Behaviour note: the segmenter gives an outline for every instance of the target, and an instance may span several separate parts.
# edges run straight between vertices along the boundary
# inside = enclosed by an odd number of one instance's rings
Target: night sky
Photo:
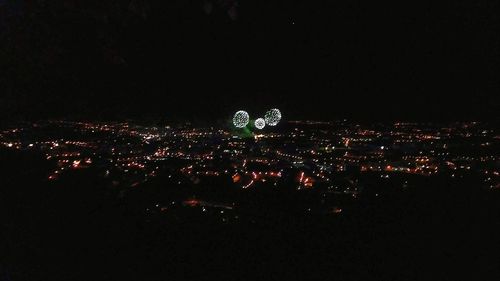
[[[223,120],[239,109],[248,109],[251,113],[259,114],[272,107],[280,107],[288,119],[306,119],[329,120],[343,118],[366,120],[492,120],[499,113],[500,71],[500,1],[390,1],[347,1],[167,0],[88,0],[12,1],[0,0],[0,118],[5,119],[71,118],[80,119],[110,119]]]

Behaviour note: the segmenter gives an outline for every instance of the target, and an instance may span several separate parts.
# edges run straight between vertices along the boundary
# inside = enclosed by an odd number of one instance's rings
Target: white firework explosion
[[[266,123],[264,119],[263,118],[259,118],[257,119],[256,119],[254,124],[257,129],[263,129],[265,127]]]
[[[249,114],[245,111],[241,110],[237,112],[236,112],[233,118],[233,123],[235,127],[239,128],[243,128],[247,126],[250,120]]]
[[[282,117],[282,115],[279,109],[275,108],[266,112],[265,117],[265,123],[270,126],[276,126],[280,121]]]

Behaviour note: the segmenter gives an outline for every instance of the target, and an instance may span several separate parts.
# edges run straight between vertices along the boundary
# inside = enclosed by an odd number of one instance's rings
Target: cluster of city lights
[[[266,125],[271,126],[275,126],[281,121],[282,117],[281,110],[274,108],[266,112],[264,118],[258,118],[254,121],[254,125],[256,129],[262,130]],[[236,112],[233,118],[233,125],[237,128],[245,128],[250,122],[250,118],[249,113],[243,110],[239,110],[241,111]]]

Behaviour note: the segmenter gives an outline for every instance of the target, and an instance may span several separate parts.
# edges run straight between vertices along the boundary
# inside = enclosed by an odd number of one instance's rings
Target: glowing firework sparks
[[[243,128],[248,125],[248,124],[250,120],[249,114],[245,111],[241,110],[241,111],[236,112],[233,118],[233,123],[235,127],[239,128]]]
[[[257,119],[256,119],[254,124],[257,129],[263,129],[265,127],[266,123],[264,119],[263,118],[259,118]]]
[[[276,126],[280,121],[282,117],[281,113],[279,109],[274,108],[266,112],[265,117],[265,123],[270,126]]]

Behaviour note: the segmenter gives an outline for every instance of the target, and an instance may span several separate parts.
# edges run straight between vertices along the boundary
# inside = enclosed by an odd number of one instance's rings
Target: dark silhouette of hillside
[[[167,211],[146,212],[146,207],[153,211],[155,204],[195,197],[201,200],[206,194],[195,189],[186,192],[162,178],[123,193],[92,170],[80,170],[62,177],[58,182],[46,181],[46,175],[52,164],[39,155],[0,150],[1,168],[0,210],[1,218],[0,245],[1,252],[0,263],[4,280],[183,280],[187,279],[218,280],[258,279],[295,280],[335,279],[342,280],[495,280],[498,274],[499,194],[477,189],[467,181],[457,182],[428,178],[419,187],[402,192],[378,185],[376,190],[381,195],[374,199],[369,191],[339,216],[301,213],[296,210],[314,198],[314,193],[283,193],[266,190],[250,192],[218,191],[214,188],[210,199],[241,201],[242,206],[236,213],[242,218],[223,223],[218,212],[204,214],[199,207],[168,207]]]

